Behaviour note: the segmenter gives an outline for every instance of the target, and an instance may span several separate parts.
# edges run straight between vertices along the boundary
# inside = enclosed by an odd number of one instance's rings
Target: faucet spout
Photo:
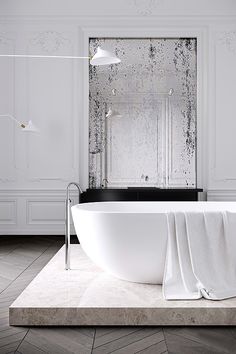
[[[70,188],[71,186],[75,186],[78,190],[78,204],[80,201],[80,194],[83,192],[82,189],[78,183],[74,182],[70,182],[67,187],[66,192],[66,223],[65,242],[65,269],[68,270],[70,269],[70,208],[71,204],[70,193]]]

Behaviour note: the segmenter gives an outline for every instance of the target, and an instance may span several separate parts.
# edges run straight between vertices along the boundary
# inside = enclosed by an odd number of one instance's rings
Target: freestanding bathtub
[[[167,212],[186,211],[220,211],[235,208],[235,203],[225,202],[97,202],[93,203],[78,204],[72,207],[72,215],[77,235],[83,249],[94,263],[104,270],[117,277],[128,281],[155,284],[161,284],[163,279],[168,232],[167,221]]]

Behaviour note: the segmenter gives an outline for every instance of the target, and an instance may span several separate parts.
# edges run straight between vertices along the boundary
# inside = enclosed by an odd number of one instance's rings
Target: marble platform
[[[84,253],[79,245],[72,245],[71,253],[72,263],[71,261],[72,270],[68,271],[64,270],[64,246],[59,251],[29,285],[14,302],[9,309],[9,321],[11,325],[24,326],[39,326],[61,325],[65,326],[78,325],[204,325],[236,325],[236,298],[220,301],[199,300],[191,301],[165,301],[162,296],[161,286],[133,283],[119,280],[105,273],[93,264]]]

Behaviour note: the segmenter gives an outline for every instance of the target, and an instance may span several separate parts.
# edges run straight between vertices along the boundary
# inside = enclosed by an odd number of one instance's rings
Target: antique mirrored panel
[[[196,187],[196,117],[197,95],[197,44],[195,38],[138,38],[90,38],[90,53],[93,54],[98,46],[113,51],[121,60],[120,64],[108,66],[90,66],[89,71],[90,104],[89,115],[89,188],[157,187],[163,188],[172,187]]]

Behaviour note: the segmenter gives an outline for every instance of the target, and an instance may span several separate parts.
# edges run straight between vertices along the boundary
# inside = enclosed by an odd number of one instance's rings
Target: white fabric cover
[[[236,213],[226,211],[222,212],[208,212],[179,212],[167,213],[168,235],[168,242],[165,269],[163,283],[163,294],[165,299],[170,300],[187,300],[198,299],[202,297],[213,300],[219,300],[236,296]]]

